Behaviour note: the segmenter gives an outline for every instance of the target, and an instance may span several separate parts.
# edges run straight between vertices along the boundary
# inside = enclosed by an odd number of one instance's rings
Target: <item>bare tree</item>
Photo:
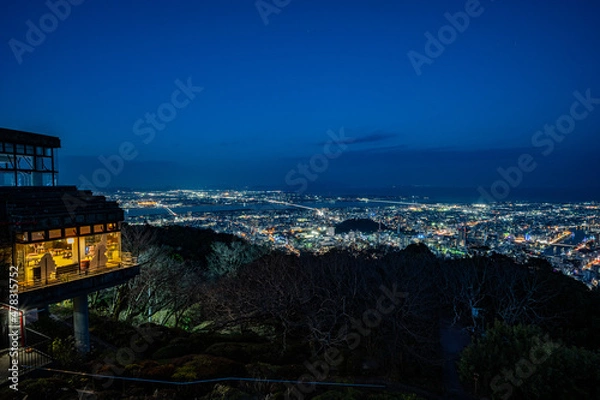
[[[465,320],[470,320],[471,327],[475,328],[478,324],[476,311],[482,307],[486,298],[486,285],[490,275],[490,266],[487,260],[479,258],[465,259],[445,265],[443,269],[444,279],[443,293],[451,306],[454,316],[453,324]]]
[[[532,270],[526,266],[516,265],[511,267],[496,270],[494,284],[489,286],[492,309],[500,319],[511,325],[519,323],[528,324],[540,324],[552,319],[560,318],[554,309],[551,314],[547,314],[548,304],[558,295],[558,291],[554,290],[547,274]]]
[[[157,232],[153,227],[146,225],[128,225],[124,224],[121,233],[122,250],[125,252],[129,252],[133,257],[138,257],[143,253],[156,244],[157,240]]]
[[[234,273],[243,265],[253,261],[266,253],[265,249],[257,246],[253,246],[245,242],[235,241],[228,245],[222,242],[214,242],[211,246],[212,251],[207,258],[208,268],[208,273],[210,278],[215,279],[228,274]]]
[[[140,274],[126,284],[120,286],[115,293],[111,312],[114,318],[124,318],[130,322],[136,319],[151,318],[160,312],[164,313],[169,316],[162,322],[166,322],[175,311],[180,311],[192,302],[188,299],[196,291],[189,282],[195,280],[184,262],[172,257],[168,248],[162,247],[151,247],[141,254],[139,260],[141,265]]]

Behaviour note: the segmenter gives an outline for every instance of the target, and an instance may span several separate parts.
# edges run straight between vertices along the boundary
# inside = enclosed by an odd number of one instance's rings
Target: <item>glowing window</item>
[[[45,238],[45,232],[41,231],[42,232],[32,232],[31,235],[31,240],[33,241],[44,240]]]

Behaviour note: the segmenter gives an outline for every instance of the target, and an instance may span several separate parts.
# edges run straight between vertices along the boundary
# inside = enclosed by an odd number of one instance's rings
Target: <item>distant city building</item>
[[[398,247],[401,249],[403,249],[407,247],[411,242],[411,236],[405,233],[401,232],[398,235]]]
[[[459,247],[467,247],[468,243],[468,228],[465,224],[459,228],[459,234],[458,243]]]

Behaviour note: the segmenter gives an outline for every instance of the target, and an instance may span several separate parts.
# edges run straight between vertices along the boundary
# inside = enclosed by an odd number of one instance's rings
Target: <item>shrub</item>
[[[360,400],[364,399],[371,400],[424,400],[415,394],[395,393],[387,393],[389,392],[382,393],[368,394],[352,388],[343,389],[329,390],[314,397],[313,400]]]
[[[189,354],[184,356],[168,360],[170,364],[171,362],[175,367],[179,367],[184,365],[193,360],[196,355],[192,354]]]
[[[129,364],[124,367],[123,375],[127,377],[140,377],[141,366],[138,364]]]
[[[256,363],[247,364],[245,367],[248,375],[255,378],[278,378],[281,367],[276,365],[267,364],[265,363],[260,362]]]
[[[187,345],[181,344],[169,344],[169,345],[162,347],[152,354],[152,358],[156,360],[169,359],[180,357],[185,356],[183,355],[189,354],[189,350]]]
[[[400,393],[396,394],[388,393],[383,393],[379,394],[374,394],[369,396],[367,400],[423,400],[423,398],[411,393],[412,394],[406,394]]]
[[[338,390],[329,390],[325,392],[314,397],[313,400],[358,400],[364,398],[359,395],[357,397],[357,391],[349,389],[340,389]]]
[[[41,378],[33,380],[27,380],[21,383],[19,386],[20,391],[27,394],[27,398],[30,400],[46,400],[50,399],[57,400],[76,398],[77,392],[69,385],[67,381],[57,378]]]
[[[229,386],[217,384],[213,389],[212,392],[203,397],[203,400],[251,400],[255,398],[242,391],[238,389],[233,388]]]
[[[57,338],[52,341],[51,346],[51,353],[54,360],[58,363],[60,367],[67,368],[71,368],[76,366],[80,364],[83,359],[81,355],[77,350],[75,346],[75,340],[73,336],[70,336],[64,339]]]
[[[231,359],[244,363],[260,361],[268,362],[276,360],[278,358],[277,354],[273,354],[273,345],[269,343],[237,343],[219,342],[208,347],[205,352],[208,354]]]
[[[541,335],[541,331],[535,327],[518,325],[510,326],[503,323],[496,323],[493,328],[488,330],[485,337],[470,345],[463,351],[459,364],[459,372],[464,382],[468,383],[475,373],[479,374],[479,394],[491,395],[495,398],[512,396],[522,398],[561,398],[566,399],[599,398],[600,376],[597,366],[600,361],[600,356],[588,350],[558,344]]]
[[[225,377],[233,377],[246,375],[244,367],[240,364],[228,359],[207,355],[195,355],[193,358],[182,366],[177,368],[173,375],[173,379],[182,380],[186,380],[207,379]]]
[[[188,364],[183,366],[176,369],[172,376],[172,378],[176,380],[187,381],[194,381],[198,379],[197,372],[195,366],[191,364]]]
[[[141,371],[143,377],[148,379],[169,380],[175,372],[175,366],[172,364],[165,364],[161,365],[158,365],[146,368]]]
[[[299,377],[306,373],[306,367],[301,364],[287,364],[279,367],[278,372],[282,379],[286,379],[295,380]]]
[[[146,360],[125,366],[124,375],[130,377],[135,377],[147,379],[169,380],[175,371],[175,368],[173,364],[160,364],[153,360]]]

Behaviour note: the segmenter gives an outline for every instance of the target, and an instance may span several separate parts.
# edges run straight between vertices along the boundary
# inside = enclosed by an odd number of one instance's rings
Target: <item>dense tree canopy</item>
[[[309,253],[296,256],[254,246],[232,236],[185,227],[158,228],[139,226],[124,229],[123,247],[141,262],[141,274],[127,284],[94,295],[93,310],[136,325],[148,321],[183,328],[190,332],[256,334],[271,344],[268,359],[285,360],[293,349],[302,349],[307,360],[318,362],[334,352],[344,361],[327,367],[331,373],[352,376],[374,374],[416,382],[423,377],[438,377],[444,361],[440,341],[441,321],[448,321],[469,332],[474,342],[463,353],[460,363],[461,377],[468,390],[501,399],[510,392],[537,397],[560,390],[586,397],[585,382],[599,382],[592,366],[598,361],[597,337],[600,333],[600,294],[572,279],[554,271],[546,261],[534,258],[522,265],[505,256],[478,256],[452,260],[438,259],[423,244],[411,245],[402,251],[384,246],[367,251],[335,250],[319,255]],[[216,344],[204,350],[214,355],[252,359],[250,350],[242,350],[246,344]],[[166,346],[164,354],[186,348],[176,343]],[[578,379],[567,381],[579,366],[586,366]],[[536,364],[548,348],[552,349],[545,361]]]

